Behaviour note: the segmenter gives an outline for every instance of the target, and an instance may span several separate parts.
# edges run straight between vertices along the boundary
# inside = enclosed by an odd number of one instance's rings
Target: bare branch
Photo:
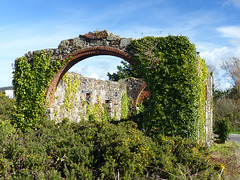
[[[231,82],[235,88],[236,87],[239,91],[240,87],[240,59],[236,57],[229,58],[229,61],[227,61],[223,62],[222,69],[225,70],[226,74],[231,78],[232,82]]]

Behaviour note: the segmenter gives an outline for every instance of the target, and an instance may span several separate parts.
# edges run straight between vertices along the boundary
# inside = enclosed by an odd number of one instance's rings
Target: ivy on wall
[[[87,105],[87,114],[86,112],[87,120],[89,120],[91,122],[96,122],[103,121],[101,122],[108,121],[110,120],[110,118],[106,109],[106,104],[102,102],[101,98],[97,95],[97,101],[96,103],[88,104]]]
[[[128,100],[127,95],[125,92],[122,96],[121,101],[121,119],[127,119],[129,109],[128,105],[129,107],[129,98]]]
[[[198,132],[199,140],[203,142],[205,141],[205,133],[204,128],[206,120],[205,110],[206,92],[206,86],[207,86],[206,82],[207,78],[207,74],[209,73],[204,60],[199,57],[199,69],[200,85],[199,83],[200,89],[199,107],[199,115],[200,115],[198,123]]]
[[[61,118],[63,119],[68,117],[68,113],[72,113],[73,107],[78,106],[76,103],[77,99],[76,95],[77,95],[78,88],[81,82],[76,74],[69,75],[67,72],[63,77],[62,79],[65,87],[64,102],[61,109]],[[102,100],[98,94],[95,103],[88,103],[84,100],[82,96],[80,97],[81,101],[81,104],[79,108],[81,108],[81,112],[80,119],[84,121],[94,122],[105,121],[109,121],[110,119],[106,109],[106,105]],[[66,114],[63,112],[68,112]]]
[[[50,62],[51,58],[51,54],[40,51],[34,58],[31,64],[26,57],[18,58],[15,62],[15,69],[13,73],[14,75],[13,83],[16,99],[16,103],[15,112],[13,115],[13,122],[20,128],[25,129],[31,127],[35,127],[36,125],[45,114],[46,112],[46,103],[45,105],[46,90],[55,74],[69,59],[65,59],[64,61],[55,61],[52,65]]]
[[[198,60],[196,54],[195,46],[189,42],[188,38],[183,36],[170,36],[165,37],[145,37],[140,39],[134,40],[132,44],[135,48],[135,61],[137,65],[137,71],[141,73],[145,81],[148,85],[151,94],[149,102],[150,105],[146,114],[146,116],[143,120],[143,126],[149,134],[157,134],[161,133],[167,135],[179,135],[183,137],[197,138],[197,123],[199,119],[199,85],[200,79],[198,75]]]
[[[80,81],[74,74],[74,77],[67,77],[69,76],[67,72],[63,77],[62,79],[65,86],[65,89],[64,104],[67,111],[67,112],[71,112],[70,111],[74,106],[76,102],[76,96],[80,82]]]

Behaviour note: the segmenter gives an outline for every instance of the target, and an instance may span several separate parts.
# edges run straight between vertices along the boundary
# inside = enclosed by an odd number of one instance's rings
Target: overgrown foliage
[[[214,132],[219,135],[219,138],[221,142],[225,143],[225,142],[228,138],[228,136],[231,130],[231,128],[230,124],[229,119],[219,119],[219,120],[215,122],[214,127]]]
[[[137,65],[137,69],[147,83],[151,94],[149,105],[150,103],[148,114],[144,120],[144,127],[149,134],[157,134],[162,133],[169,136],[174,135],[179,135],[183,137],[187,137],[196,138],[198,126],[197,123],[199,120],[199,103],[200,91],[199,89],[200,79],[198,75],[198,61],[195,46],[188,41],[187,37],[181,36],[170,36],[164,37],[146,37],[133,41],[133,46],[135,47],[137,56],[134,58]]]
[[[115,125],[108,122],[101,122],[91,123],[87,122],[75,123],[70,123],[65,120],[61,123],[56,124],[52,121],[44,120],[37,129],[29,129],[25,132],[18,130],[16,132],[12,131],[13,128],[8,122],[1,126],[0,131],[0,178],[3,179],[115,179],[119,178],[124,179],[132,179],[136,178],[147,179],[184,179],[182,178],[210,179],[219,176],[221,169],[217,171],[214,169],[219,169],[220,165],[215,165],[209,162],[208,151],[204,146],[190,140],[177,137],[173,138],[158,135],[155,140],[143,135],[143,133],[136,128],[136,124],[132,122],[125,122]]]
[[[122,96],[121,101],[121,119],[127,119],[128,115],[129,107],[129,98],[128,100],[127,95],[125,92]]]
[[[197,130],[203,131],[203,127],[204,121],[202,112],[204,108],[204,104],[199,105],[199,98],[201,99],[204,93],[201,83],[204,82],[204,75],[199,77],[198,72],[202,70],[202,66],[198,70],[198,61],[194,44],[193,46],[185,36],[168,36],[166,37],[146,37],[133,41],[132,44],[135,49],[136,74],[144,78],[148,85],[151,95],[149,102],[150,105],[143,121],[144,130],[149,134],[156,135],[160,133],[171,136],[178,135],[185,137],[197,138]],[[57,61],[53,64],[50,63],[51,55],[41,52],[35,56],[32,65],[28,61],[26,57],[20,58],[16,61],[13,84],[14,83],[17,100],[17,107],[14,119],[18,126],[23,128],[34,127],[39,120],[45,113],[45,109],[44,101],[46,89],[57,70],[65,64],[66,60],[61,63]],[[125,65],[126,72],[130,71],[127,65]]]
[[[13,83],[15,95],[17,100],[16,101],[16,109],[13,115],[13,122],[17,124],[17,126],[23,129],[26,129],[30,127],[35,127],[35,126],[45,114],[46,110],[45,95],[46,97],[46,90],[55,74],[68,60],[67,58],[63,61],[55,61],[54,63],[50,63],[51,58],[51,54],[42,51],[35,55],[35,56],[31,64],[26,57],[18,58],[15,62],[15,69],[13,73],[14,75]]]
[[[80,81],[73,73],[73,77],[68,77],[68,73],[66,73],[63,77],[63,82],[65,86],[64,107],[66,108],[67,112],[71,112],[69,111],[75,106],[76,100],[76,96],[78,89],[79,83],[80,85]]]
[[[11,99],[2,92],[0,92],[0,119],[3,120],[7,120],[11,119],[12,114],[14,110],[15,103],[15,99]]]
[[[199,104],[199,119],[197,127],[198,127],[198,134],[200,142],[203,143],[206,141],[205,124],[206,126],[206,107],[205,109],[206,103],[206,97],[209,92],[206,92],[209,85],[210,86],[213,84],[208,85],[207,79],[209,75],[209,72],[204,60],[199,57],[198,56],[198,61],[199,69],[198,73],[200,78],[199,87],[200,91]],[[211,97],[211,102],[212,103],[213,103],[212,100],[213,101]],[[212,104],[211,104],[211,108],[212,108]]]
[[[99,121],[108,121],[112,120],[109,115],[107,111],[106,102],[101,99],[99,95],[96,96],[96,101],[92,102],[90,97],[85,100],[84,101],[85,97],[80,96],[80,104],[77,100],[78,96],[77,93],[79,89],[80,81],[78,77],[78,74],[74,73],[64,73],[66,74],[62,77],[65,92],[64,97],[63,103],[60,108],[60,111],[54,110],[55,115],[54,119],[57,121],[61,121],[61,119],[68,118],[76,106],[79,107],[79,113],[80,119],[78,116],[77,122],[79,119],[82,121],[98,122]]]
[[[85,103],[86,105],[86,113],[83,112],[83,114],[86,114],[86,118],[85,116],[82,120],[86,120],[92,123],[97,122],[103,121],[101,122],[110,121],[114,119],[111,119],[107,111],[106,104],[105,102],[104,104],[99,96],[97,96],[97,102],[95,103],[89,104]],[[86,101],[82,100],[82,104],[83,103]]]

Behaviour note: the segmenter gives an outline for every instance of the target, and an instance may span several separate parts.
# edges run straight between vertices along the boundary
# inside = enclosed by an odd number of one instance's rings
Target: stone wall
[[[99,103],[102,105],[107,104],[108,112],[111,118],[114,118],[116,112],[116,117],[119,121],[121,117],[121,99],[124,93],[126,93],[126,86],[125,82],[119,83],[111,81],[107,81],[99,80],[91,78],[88,78],[76,73],[67,73],[67,79],[65,80],[62,79],[57,87],[53,104],[51,109],[49,109],[49,115],[50,119],[53,119],[59,121],[66,117],[70,119],[71,121],[78,122],[82,119],[87,119],[86,112],[87,105],[90,106]],[[70,97],[69,101],[66,98],[66,94],[68,90],[71,90]],[[66,81],[71,81],[71,87],[67,87],[70,85]],[[74,81],[78,84],[73,87]],[[75,90],[77,90],[75,94],[74,93]],[[72,103],[70,105],[66,103]]]
[[[140,87],[145,83],[143,79],[133,78],[128,78],[121,81],[122,83],[124,80],[124,82],[127,86],[127,97],[132,100],[133,100],[133,102],[136,97]]]
[[[213,124],[213,107],[212,90],[213,92],[212,85],[212,77],[209,72],[207,75],[206,84],[206,93],[205,110],[205,117],[206,115],[205,128],[206,144],[209,148],[213,141],[213,128],[212,130]]]
[[[60,82],[55,93],[54,101],[51,108],[48,109],[48,117],[53,120],[60,121],[67,116],[71,121],[78,122],[83,119],[87,120],[87,104],[90,106],[100,102],[102,108],[106,104],[107,112],[111,118],[117,118],[117,120],[121,120],[121,99],[124,93],[126,93],[130,103],[132,103],[137,95],[138,90],[144,82],[142,79],[132,78],[125,79],[119,82],[98,80],[92,78],[88,78],[76,73],[67,73],[64,77]],[[69,100],[66,99],[66,94],[68,90],[73,91],[70,93]],[[70,81],[72,84],[66,83]],[[74,88],[74,82],[78,82],[76,83]],[[76,93],[74,94],[75,89]]]

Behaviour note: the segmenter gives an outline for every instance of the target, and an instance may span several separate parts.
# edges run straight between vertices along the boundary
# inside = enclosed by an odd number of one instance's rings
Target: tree
[[[232,88],[230,88],[224,91],[218,90],[214,90],[213,96],[214,98],[214,109],[213,113],[214,119],[214,128],[216,132],[218,131],[220,132],[224,130],[222,129],[221,129],[217,126],[222,126],[222,124],[228,121],[230,122],[233,131],[240,131],[240,127],[239,123],[240,119],[240,108],[239,104],[240,100],[240,59],[236,57],[233,57],[228,60],[230,61],[225,61],[222,66],[222,69],[225,70],[227,76],[230,77],[230,81],[232,85]]]
[[[237,90],[237,91],[239,95],[240,87],[240,59],[236,57],[232,57],[228,59],[230,60],[228,61],[223,62],[222,68],[226,71],[226,73],[231,79],[231,81],[230,81],[232,84],[234,89]]]
[[[141,75],[138,73],[136,71],[132,66],[132,65],[124,61],[121,61],[122,65],[123,66],[117,66],[118,71],[116,73],[112,73],[112,74],[108,72],[107,75],[109,78],[109,80],[116,81],[120,80],[121,79],[129,78],[130,77],[141,78]]]

